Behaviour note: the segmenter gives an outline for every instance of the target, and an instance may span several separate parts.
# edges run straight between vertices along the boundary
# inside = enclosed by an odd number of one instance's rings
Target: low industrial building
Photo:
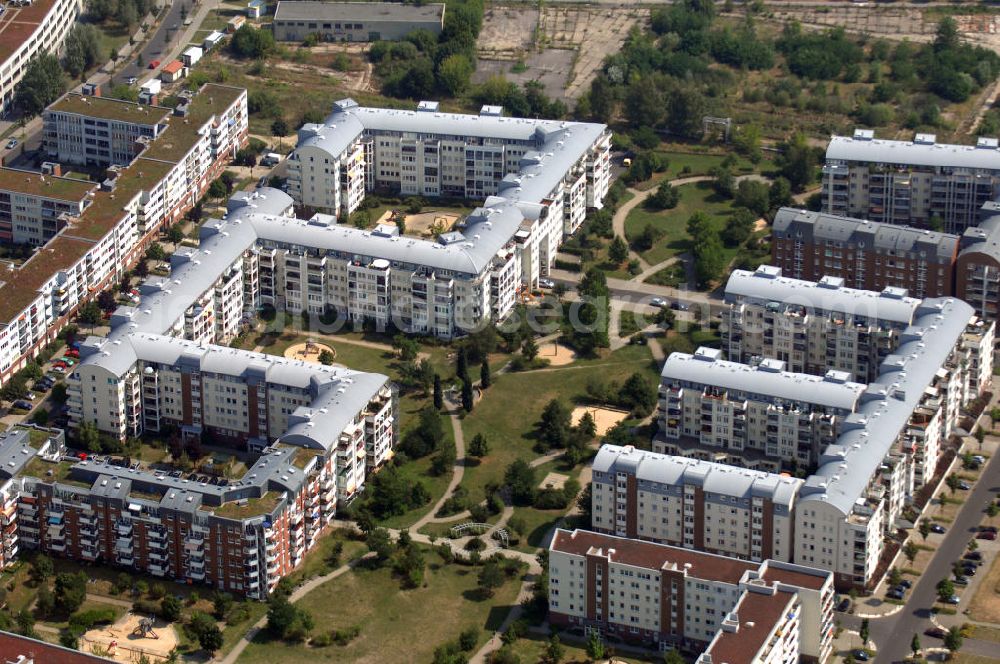
[[[336,41],[361,42],[385,40],[400,40],[414,30],[425,30],[435,35],[442,31],[444,23],[445,4],[415,4],[356,2],[321,2],[281,0],[277,5],[272,26],[276,40],[283,41],[301,42],[311,35],[318,35],[322,41]]]

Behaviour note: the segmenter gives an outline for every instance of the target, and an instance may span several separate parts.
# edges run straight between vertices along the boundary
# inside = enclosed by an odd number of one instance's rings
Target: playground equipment
[[[157,639],[159,638],[153,629],[154,622],[153,618],[142,618],[132,634],[138,636],[141,638],[148,638]]]

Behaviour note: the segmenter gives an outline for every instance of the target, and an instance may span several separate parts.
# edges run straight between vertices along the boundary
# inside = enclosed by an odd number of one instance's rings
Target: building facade
[[[114,165],[127,166],[165,129],[172,110],[165,107],[138,104],[111,98],[76,94],[67,94],[43,111],[43,137],[42,148],[50,160],[65,164],[102,167]]]
[[[816,464],[823,449],[837,439],[846,417],[857,410],[866,385],[849,381],[847,372],[831,370],[821,377],[786,371],[782,360],[763,359],[755,366],[723,360],[721,350],[701,347],[693,354],[671,353],[661,371],[661,407],[665,416],[654,450],[711,460],[731,459],[734,464],[776,472],[785,469],[808,468]]]
[[[711,657],[699,661],[738,664],[765,662],[826,661],[832,651],[834,588],[830,572],[769,560],[753,563],[697,551],[580,530],[570,531],[558,529],[549,548],[549,620],[555,626],[576,627],[665,650],[673,648],[699,649]]]
[[[498,217],[489,221],[504,224],[504,241],[516,244],[521,257],[521,280],[533,288],[553,263],[559,244],[582,224],[588,208],[600,208],[610,184],[610,135],[604,125],[503,117],[500,107],[485,106],[479,116],[441,113],[436,102],[421,102],[416,112],[360,107],[351,99],[336,102],[333,113],[321,124],[306,124],[299,130],[298,145],[289,159],[289,192],[299,206],[345,218],[358,208],[367,191],[385,188],[405,196],[485,198],[484,212]],[[472,238],[464,234],[452,239],[467,242]],[[450,242],[446,233],[438,241]],[[424,239],[421,246],[435,244]]]
[[[17,244],[43,245],[54,237],[71,220],[79,217],[90,202],[89,194],[96,188],[93,183],[67,178],[40,175],[34,172],[27,172],[10,169],[0,169],[0,241]]]
[[[1000,181],[1000,153],[996,138],[979,138],[975,146],[939,144],[933,134],[918,134],[910,142],[876,139],[872,130],[857,129],[851,137],[833,136],[828,146],[822,180],[822,210],[830,214],[865,218],[871,221],[938,229],[959,235],[968,227],[976,225],[981,205],[998,197]]]
[[[325,2],[321,3],[281,0],[276,7],[273,25],[275,40],[301,42],[311,35],[317,35],[322,41],[351,42],[361,42],[385,40],[400,40],[414,30],[425,30],[437,36],[443,29],[445,4],[408,5],[384,3]]]
[[[815,282],[787,277],[781,269],[774,266],[762,266],[754,271],[733,270],[727,283],[725,297],[728,307],[723,310],[719,329],[725,354],[732,362],[751,363],[763,358],[773,358],[784,362],[788,371],[824,375],[830,370],[848,373],[853,380],[869,382],[877,376],[882,362],[898,344],[899,334],[913,322],[921,300],[909,296],[900,288],[888,287],[879,292],[848,288],[842,278],[824,276]]]
[[[94,184],[84,198],[76,203],[81,210],[77,217],[68,212],[58,220],[64,227],[22,265],[8,269],[0,285],[0,383],[5,381],[58,335],[80,305],[114,283],[142,255],[159,230],[181,218],[202,196],[247,139],[246,90],[208,83],[198,94],[186,98],[168,119],[167,127],[130,165],[109,167],[105,182]],[[36,216],[27,214],[32,208],[24,204],[19,223],[30,229],[23,232],[43,237],[51,223],[51,212],[43,199]],[[34,175],[33,180],[17,187],[46,193],[51,187],[49,176]],[[0,193],[0,217],[3,207]]]
[[[593,464],[592,497],[592,526],[595,531],[627,538],[651,541],[747,560],[772,559],[790,561],[793,555],[794,505],[802,480],[759,471],[608,444],[601,447]]]
[[[43,52],[57,54],[62,52],[65,39],[83,10],[83,0],[37,0],[17,6],[11,5],[0,18],[0,110],[7,112],[12,104],[15,88],[22,78],[30,59]]]
[[[956,235],[791,208],[780,208],[776,214],[773,223],[772,246],[772,264],[789,277],[816,282],[824,276],[841,278],[846,286],[861,290],[882,291],[888,287],[906,290],[911,296],[919,298],[955,295],[955,278],[954,269],[959,249],[959,239]]]

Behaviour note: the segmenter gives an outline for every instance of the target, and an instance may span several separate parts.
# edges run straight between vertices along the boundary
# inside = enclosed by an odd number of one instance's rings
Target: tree
[[[892,567],[889,572],[889,585],[894,587],[899,585],[902,581],[902,574],[897,567]]]
[[[470,455],[479,458],[486,457],[489,453],[489,444],[487,438],[482,433],[478,433],[473,437],[468,450]]]
[[[435,373],[433,381],[433,400],[434,408],[438,410],[443,409],[443,392],[441,378],[439,374]]]
[[[61,573],[56,576],[55,583],[55,599],[61,610],[67,613],[73,613],[82,605],[86,598],[86,591],[87,577],[83,572],[74,574],[70,573]]]
[[[868,642],[870,638],[870,623],[868,618],[864,618],[860,625],[859,632],[859,636],[861,639],[863,647],[867,647]]]
[[[472,382],[466,377],[462,382],[462,390],[461,394],[463,410],[470,413],[474,406],[474,396]]]
[[[389,533],[383,528],[376,528],[369,533],[366,539],[366,543],[370,551],[374,553],[377,562],[383,563],[391,557],[393,552],[393,547]]]
[[[533,336],[529,335],[522,344],[521,351],[523,357],[530,362],[534,360],[537,356],[539,351],[537,344]]]
[[[468,360],[465,349],[464,347],[458,350],[456,361],[456,376],[463,381],[468,381],[468,369],[467,364]]]
[[[495,560],[491,558],[482,567],[478,575],[477,581],[479,590],[482,595],[487,598],[492,597],[496,589],[502,586],[504,582],[504,575],[499,565]]]
[[[931,530],[930,522],[926,519],[922,519],[918,524],[918,531],[924,541],[925,541]]]
[[[744,207],[738,207],[727,221],[726,225],[722,233],[722,238],[725,244],[730,247],[742,245],[749,238],[752,233],[756,219],[756,215],[748,209]]]
[[[954,585],[952,581],[948,579],[943,579],[937,583],[936,589],[939,601],[945,601],[954,595]]]
[[[54,565],[52,559],[45,554],[40,553],[35,556],[31,564],[30,576],[32,581],[37,584],[41,584],[54,575]]]
[[[55,599],[47,583],[42,583],[39,588],[35,607],[38,614],[42,617],[47,617],[52,615],[55,608]]]
[[[734,201],[736,206],[743,207],[748,209],[759,216],[764,215],[768,210],[770,206],[769,188],[764,182],[753,180],[742,180],[738,184]]]
[[[238,58],[257,59],[265,57],[275,49],[275,43],[271,30],[258,29],[246,24],[234,33],[229,48]]]
[[[914,659],[918,657],[921,649],[921,644],[918,633],[914,633],[911,639],[910,650]]]
[[[959,490],[962,480],[954,473],[950,473],[946,478],[946,484],[952,497],[954,497],[955,493]]]
[[[663,657],[663,664],[686,664],[686,661],[680,653],[675,649],[671,649],[664,652]]]
[[[672,186],[668,181],[662,181],[655,194],[648,199],[649,207],[661,210],[674,208],[678,205],[680,197],[679,191]]]
[[[453,468],[456,460],[456,451],[453,445],[447,442],[439,446],[438,450],[432,459],[429,471],[432,476],[441,476]]]
[[[24,636],[31,637],[37,636],[34,630],[35,618],[28,610],[22,610],[15,616],[15,621],[17,625],[19,633]]]
[[[181,619],[182,606],[180,601],[173,594],[168,594],[161,599],[160,608],[160,615],[166,622],[176,622]]]
[[[319,362],[324,365],[331,365],[335,362],[335,357],[334,353],[329,350],[322,350],[318,357]]]
[[[792,202],[791,185],[787,179],[779,176],[772,182],[769,192],[769,202],[772,209],[788,205]]]
[[[605,655],[605,648],[600,636],[596,631],[591,631],[587,640],[586,649],[587,656],[590,660],[595,661],[603,659]]]
[[[489,388],[492,383],[490,366],[488,360],[484,358],[480,368],[480,384],[482,388]]]
[[[908,562],[912,565],[915,559],[918,554],[919,550],[915,543],[911,541],[907,541],[903,548],[903,555],[907,558]]]
[[[964,640],[961,629],[957,626],[953,626],[948,631],[943,640],[944,641],[943,645],[952,654],[960,650],[963,644]]]
[[[287,136],[290,130],[286,121],[282,118],[276,118],[271,125],[271,133],[275,136],[282,137]]]
[[[213,613],[217,620],[224,620],[229,611],[232,607],[234,602],[233,596],[231,594],[224,592],[216,592],[213,598]]]
[[[149,260],[160,261],[164,260],[166,257],[165,251],[160,243],[154,241],[147,249],[146,256]]]
[[[42,51],[32,58],[29,62],[22,78],[15,87],[13,103],[21,112],[25,119],[30,119],[40,114],[44,109],[55,101],[66,90],[66,82],[61,64],[55,56]]]
[[[550,400],[543,410],[538,427],[538,439],[544,446],[560,448],[565,447],[572,421],[572,415],[568,408],[557,398]]]
[[[472,62],[463,54],[453,54],[443,59],[438,67],[437,78],[439,87],[450,97],[460,96],[468,87],[470,79],[474,69]]]
[[[467,652],[474,650],[478,642],[480,631],[480,629],[473,627],[469,627],[461,632],[458,643],[461,650]]]
[[[62,63],[65,70],[72,78],[76,78],[97,63],[100,56],[100,48],[99,37],[96,27],[90,24],[77,23],[66,37],[63,49],[63,58]]]
[[[608,254],[609,260],[612,264],[617,266],[622,264],[628,259],[629,251],[627,243],[619,236],[616,234],[609,247]]]
[[[553,635],[550,639],[545,650],[545,659],[548,664],[559,664],[565,656],[565,649],[562,645],[558,636],[559,635]]]
[[[417,425],[409,430],[403,438],[401,448],[410,458],[422,458],[437,449],[444,439],[445,435],[444,424],[440,411],[432,407],[426,406],[419,412]]]
[[[533,503],[536,489],[535,470],[523,459],[519,458],[512,462],[505,471],[504,482],[511,490],[511,497],[514,505],[529,505]]]
[[[312,616],[307,610],[297,607],[290,602],[288,596],[284,593],[274,593],[269,600],[266,629],[275,637],[288,641],[298,642],[303,641],[313,627],[314,623]]]
[[[800,191],[813,181],[817,167],[817,159],[815,151],[809,146],[804,135],[800,133],[795,135],[789,143],[785,145],[781,160],[781,175],[788,180],[793,190]]]

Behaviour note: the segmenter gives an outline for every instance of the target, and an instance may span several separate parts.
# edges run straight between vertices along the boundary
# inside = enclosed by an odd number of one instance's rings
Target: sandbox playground
[[[284,352],[284,357],[291,359],[308,362],[316,363],[320,362],[319,358],[322,353],[326,351],[332,353],[336,358],[336,350],[329,345],[312,341],[305,341],[307,342],[295,344],[287,348]]]
[[[598,436],[602,436],[619,423],[627,418],[629,414],[627,411],[597,406],[583,406],[574,408],[572,412],[572,424],[577,425],[585,413],[589,413],[594,420],[596,427],[596,432]]]
[[[576,358],[575,352],[567,346],[555,342],[539,345],[537,358],[549,360],[549,366],[560,366],[572,363]]]
[[[130,612],[111,625],[104,626],[87,631],[80,639],[80,649],[120,662],[132,663],[140,660],[143,655],[152,663],[166,660],[179,643],[175,629],[168,623],[158,618],[152,618]]]
[[[416,214],[406,214],[400,211],[389,210],[383,213],[376,223],[383,224],[395,224],[397,219],[401,218],[405,226],[405,235],[421,237],[432,237],[450,231],[462,216],[458,213],[445,211],[429,211]]]

